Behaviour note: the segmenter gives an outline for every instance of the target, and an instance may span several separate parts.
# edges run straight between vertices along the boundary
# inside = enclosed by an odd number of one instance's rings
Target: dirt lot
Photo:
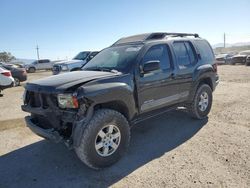
[[[40,138],[32,133],[24,126],[22,118],[25,114],[21,112],[20,107],[23,89],[19,87],[4,91],[5,96],[0,99],[1,110],[0,115],[0,187],[33,187],[105,187],[109,186],[118,187],[242,187],[250,187],[250,67],[240,66],[219,66],[219,72],[221,81],[214,94],[214,103],[208,119],[200,121],[192,120],[188,115],[181,111],[169,113],[143,123],[133,128],[131,146],[126,156],[115,165],[107,169],[99,171],[93,171],[79,161],[73,151],[68,151],[63,144],[53,144]],[[50,75],[50,73],[29,74],[31,79]]]

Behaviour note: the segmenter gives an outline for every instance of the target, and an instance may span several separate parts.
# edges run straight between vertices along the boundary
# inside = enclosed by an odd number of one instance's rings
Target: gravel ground
[[[182,111],[172,112],[147,121],[136,126],[132,130],[131,146],[127,154],[118,163],[111,167],[100,171],[91,170],[79,161],[73,151],[68,151],[63,144],[54,144],[44,140],[30,132],[24,125],[22,119],[24,115],[20,110],[22,88],[14,88],[4,91],[5,96],[0,99],[1,108],[0,119],[0,187],[26,187],[99,187],[192,187],[250,187],[250,87],[250,67],[240,66],[219,66],[219,72],[221,81],[214,94],[213,107],[208,119],[200,121],[194,120]],[[37,77],[49,75],[47,73],[39,73]],[[14,100],[14,105],[8,102]]]

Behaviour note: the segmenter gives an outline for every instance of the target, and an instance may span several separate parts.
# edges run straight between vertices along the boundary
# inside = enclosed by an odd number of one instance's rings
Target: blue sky
[[[137,0],[90,0],[88,1],[79,0],[0,0],[0,18],[1,22],[0,33],[0,51],[8,51],[17,57],[22,58],[36,58],[35,46],[39,45],[41,58],[62,59],[71,57],[80,51],[87,50],[99,50],[110,45],[121,37],[141,33],[157,31],[182,32],[194,32],[209,40],[213,44],[223,42],[223,33],[226,32],[229,43],[250,41],[250,0],[240,0],[236,1],[232,0],[187,0],[189,1],[179,0],[170,1],[164,0]]]

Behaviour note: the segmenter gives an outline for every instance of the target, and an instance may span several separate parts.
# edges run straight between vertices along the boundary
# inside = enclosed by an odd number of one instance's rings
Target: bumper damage
[[[26,116],[25,119],[26,124],[31,130],[31,131],[40,136],[47,139],[52,141],[56,143],[58,143],[62,141],[63,140],[63,136],[62,138],[57,131],[53,128],[47,129],[42,128],[38,126],[34,123],[32,122],[32,118],[30,116]]]

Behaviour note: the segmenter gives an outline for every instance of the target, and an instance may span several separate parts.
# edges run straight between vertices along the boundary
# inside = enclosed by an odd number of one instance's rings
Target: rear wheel
[[[212,90],[209,85],[206,84],[202,84],[197,90],[192,103],[188,108],[190,114],[193,118],[198,119],[202,119],[206,118],[209,113],[211,109],[213,97],[212,94]]]
[[[120,113],[116,111],[109,109],[100,109],[102,110],[97,110],[89,123],[85,129],[82,136],[81,141],[79,146],[75,148],[76,153],[79,158],[88,166],[92,168],[97,169],[109,166],[113,164],[118,161],[123,154],[124,154],[128,147],[130,138],[130,128],[128,122],[124,116]]]

